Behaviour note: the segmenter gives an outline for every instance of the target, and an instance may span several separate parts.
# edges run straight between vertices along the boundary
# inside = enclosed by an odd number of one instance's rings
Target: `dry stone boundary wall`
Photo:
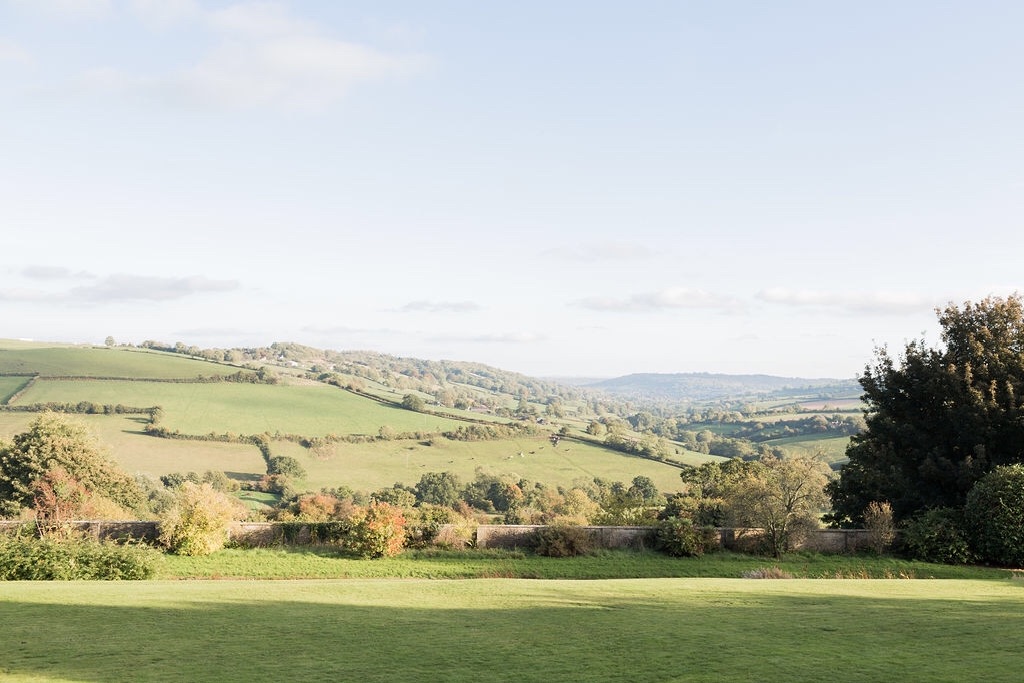
[[[317,542],[308,526],[270,522],[239,522],[229,529],[229,540],[244,546],[264,546],[286,544],[304,545]],[[871,541],[869,532],[861,529],[824,529],[811,532],[798,548],[828,553],[845,553],[868,547]],[[129,539],[155,541],[158,536],[157,521],[79,521],[73,522],[81,531],[102,539],[124,540]],[[545,527],[538,525],[480,525],[477,530],[476,545],[482,548],[527,548],[533,546],[536,531]],[[611,548],[641,549],[652,545],[652,528],[640,526],[588,526],[583,528],[592,534],[596,547]],[[740,550],[749,549],[756,545],[760,529],[718,529],[718,543],[720,547]],[[0,532],[12,533],[25,526],[25,521],[0,521]]]

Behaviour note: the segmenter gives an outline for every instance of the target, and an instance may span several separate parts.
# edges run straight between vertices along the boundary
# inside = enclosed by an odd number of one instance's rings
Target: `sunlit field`
[[[0,584],[0,674],[6,681],[253,681],[257,680],[450,681],[835,681],[1017,681],[1024,638],[1024,592],[1016,581],[973,581],[669,579],[569,581],[564,580],[367,580]]]

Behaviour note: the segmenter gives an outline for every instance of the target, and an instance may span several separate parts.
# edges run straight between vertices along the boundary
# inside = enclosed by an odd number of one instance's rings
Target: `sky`
[[[715,372],[851,379],[861,373],[881,345],[897,351],[910,339],[940,342],[935,308],[1024,290],[1024,40],[1024,2],[922,0],[842,2],[524,0],[515,2],[400,1],[0,0],[0,337],[92,343],[157,341],[226,348],[290,341],[333,350],[372,350],[406,357],[474,361],[541,377],[608,377],[641,372]]]

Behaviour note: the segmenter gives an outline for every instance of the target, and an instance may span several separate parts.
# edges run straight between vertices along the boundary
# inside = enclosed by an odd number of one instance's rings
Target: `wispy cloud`
[[[6,39],[0,38],[0,65],[7,64],[11,64],[23,66],[32,64],[33,59],[29,51],[16,42]]]
[[[112,0],[13,0],[13,4],[47,16],[63,20],[75,20],[85,18],[97,18],[111,13],[114,7]]]
[[[283,110],[321,112],[347,95],[355,87],[365,83],[408,76],[423,70],[429,61],[423,55],[391,53],[327,36],[319,25],[296,16],[284,4],[268,2],[242,2],[217,10],[206,10],[195,3],[179,0],[169,6],[150,0],[135,0],[130,7],[146,25],[190,25],[214,37],[211,47],[196,61],[166,74],[137,74],[106,66],[83,70],[79,83],[90,91],[121,92],[194,106],[233,109],[268,107]]]
[[[65,267],[40,265],[32,265],[24,268],[19,271],[21,275],[27,278],[35,280],[48,280],[89,279],[95,276],[83,271],[73,271]]]
[[[765,302],[793,307],[831,309],[857,313],[884,314],[898,314],[931,309],[939,302],[933,297],[928,297],[913,293],[876,291],[872,292],[843,292],[803,289],[771,288],[757,292],[756,297]]]
[[[231,280],[216,280],[201,276],[174,278],[118,274],[95,279],[91,284],[74,286],[63,290],[47,290],[36,288],[9,288],[0,290],[0,300],[11,302],[29,302],[63,304],[86,303],[93,304],[116,303],[135,301],[168,301],[196,295],[229,291],[239,288],[239,282]],[[22,274],[37,281],[52,282],[93,276],[73,272],[66,269],[37,266],[21,270]]]
[[[482,343],[489,344],[529,344],[538,342],[546,339],[543,335],[527,332],[508,332],[504,333],[484,334],[450,335],[444,335],[431,337],[431,341]]]
[[[397,310],[404,312],[448,313],[466,313],[476,311],[481,308],[477,303],[469,301],[460,301],[452,302],[438,301],[419,300],[408,303]]]
[[[199,294],[230,291],[239,288],[239,282],[232,280],[216,280],[201,276],[177,278],[130,275],[113,275],[102,279],[92,285],[76,287],[70,290],[69,295],[72,299],[91,302],[162,301],[179,299]]]
[[[647,260],[655,256],[657,252],[646,246],[638,243],[637,242],[607,242],[556,247],[543,252],[548,256],[556,259],[589,263],[607,261],[614,262]]]
[[[742,308],[742,302],[732,297],[714,293],[701,289],[678,287],[673,287],[658,291],[637,293],[624,297],[590,297],[577,301],[575,305],[592,310],[615,312],[634,312],[679,309],[710,309],[728,312],[734,312]]]

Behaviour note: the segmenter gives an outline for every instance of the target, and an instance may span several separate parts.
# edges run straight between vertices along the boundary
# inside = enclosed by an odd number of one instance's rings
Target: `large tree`
[[[933,349],[922,340],[910,341],[896,359],[885,348],[877,349],[875,363],[868,365],[859,381],[864,390],[866,430],[852,438],[847,454],[850,460],[830,489],[834,512],[831,520],[844,525],[861,524],[864,511],[872,501],[890,501],[896,519],[904,519],[923,509],[943,507],[962,507],[973,484],[996,465],[1024,462],[1024,317],[1024,301],[1019,294],[1005,298],[995,297],[937,310],[942,343]]]
[[[69,420],[60,414],[42,414],[30,424],[27,431],[14,436],[12,444],[0,444],[0,516],[17,514],[22,507],[32,507],[39,483],[58,475],[63,479],[73,480],[86,491],[110,500],[129,510],[141,508],[143,501],[142,493],[133,479],[122,471],[102,451],[96,440],[82,424]]]

